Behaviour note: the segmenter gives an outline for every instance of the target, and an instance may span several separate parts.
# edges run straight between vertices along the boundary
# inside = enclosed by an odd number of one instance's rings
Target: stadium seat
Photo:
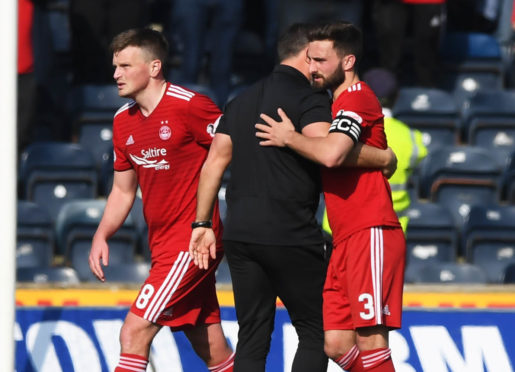
[[[219,211],[222,222],[225,222],[225,220],[227,212],[227,204],[225,196],[226,196],[226,184],[222,184],[219,190],[218,195]]]
[[[492,154],[499,154],[498,158],[501,165],[505,166],[507,160],[509,155],[515,148],[515,91],[509,91],[498,90],[494,91],[479,91],[469,99],[462,113],[464,135],[470,145],[485,147],[492,150]]]
[[[105,200],[78,200],[71,201],[64,205],[59,214],[55,224],[57,245],[59,252],[65,256],[66,262],[76,269],[81,280],[88,280],[91,276],[88,261],[89,253],[93,236],[102,217],[106,202]],[[135,228],[132,216],[129,214],[123,225],[118,230],[108,241],[109,247],[109,264],[116,264],[120,263],[133,262],[138,242],[138,234]]]
[[[443,90],[435,89],[412,87],[414,88],[400,88],[398,96],[392,111],[394,117],[404,122],[413,128],[419,129],[423,134],[423,140],[430,153],[439,146],[454,145],[459,143],[459,111],[451,95]]]
[[[100,165],[99,172],[99,195],[107,197],[109,194],[112,188],[114,173],[113,163],[114,161],[114,152],[113,147],[114,146],[110,145],[108,150],[103,153]]]
[[[511,204],[515,204],[515,152],[512,152],[508,157],[508,163],[505,169],[504,169],[501,181],[501,200],[507,201]]]
[[[79,138],[79,142],[82,146],[90,151],[93,156],[97,169],[100,170],[105,162],[111,161],[111,168],[112,166],[112,153],[113,149],[112,136],[112,123],[88,123],[90,124],[85,124],[80,127]]]
[[[111,282],[120,282],[129,283],[142,284],[149,275],[150,265],[148,262],[131,262],[127,263],[110,264],[102,267],[105,277],[106,281]],[[96,281],[96,278],[92,276],[88,279],[91,281]]]
[[[501,48],[496,38],[489,34],[474,32],[450,32],[445,35],[442,45],[442,87],[447,90],[453,92],[457,100],[462,102],[472,95],[486,89],[502,89],[504,80],[504,65],[502,59]]]
[[[487,284],[487,276],[481,268],[475,265],[467,263],[448,263],[434,262],[423,267],[414,274],[414,283],[437,284]]]
[[[224,257],[220,263],[216,271],[216,280],[217,284],[230,284],[232,283],[230,271],[226,258]]]
[[[508,284],[515,284],[515,264],[511,264],[506,267],[504,272],[503,275],[503,283]]]
[[[23,200],[17,200],[17,223],[16,264],[16,268],[29,267],[49,267],[53,256],[54,246],[53,224],[50,216],[44,208],[35,203]]]
[[[486,273],[490,282],[495,283],[501,283],[503,279],[503,273],[505,268],[510,264],[515,263],[515,206],[503,206],[495,205],[483,206],[477,205],[472,207],[467,220],[464,225],[463,230],[462,240],[467,261],[481,267]]]
[[[76,271],[72,268],[68,267],[48,267],[44,268],[40,267],[29,267],[25,268],[18,268],[16,271],[17,281],[20,282],[47,283],[72,284],[79,284],[79,278]]]
[[[413,202],[404,214],[409,217],[409,221],[406,234],[406,269],[405,282],[413,282],[413,273],[419,270],[425,265],[435,262],[455,262],[457,255],[457,251],[458,237],[454,225],[453,219],[449,211],[439,204],[428,202]]]
[[[79,144],[59,142],[37,142],[28,146],[21,156],[19,172],[19,179],[24,199],[36,202],[47,209],[54,221],[62,205],[69,200],[84,198],[93,198],[97,196],[97,174],[94,162],[90,153]]]
[[[419,196],[441,204],[451,211],[457,228],[460,229],[469,212],[472,205],[477,204],[488,204],[498,202],[500,181],[502,170],[496,159],[492,157],[489,151],[483,148],[470,146],[441,147],[437,152],[430,153],[420,164],[418,184]]]
[[[148,227],[145,220],[143,210],[143,205],[141,197],[137,196],[135,199],[130,213],[134,222],[138,235],[139,244],[138,245],[139,253],[150,263],[150,253],[148,237]]]
[[[119,96],[117,86],[113,84],[100,85],[96,84],[85,84],[75,87],[72,93],[73,108],[75,123],[79,128],[84,124],[91,123],[112,124],[113,117],[119,108],[131,100]]]

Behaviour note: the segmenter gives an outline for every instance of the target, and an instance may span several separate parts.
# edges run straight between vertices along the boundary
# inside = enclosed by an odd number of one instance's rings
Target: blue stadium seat
[[[509,264],[505,269],[503,277],[503,283],[506,284],[515,284],[515,264]]]
[[[90,249],[93,236],[102,217],[106,202],[105,200],[76,200],[71,201],[64,205],[59,214],[55,224],[57,245],[59,252],[65,256],[66,262],[76,269],[81,280],[89,280],[92,276],[89,268],[88,259]],[[133,262],[138,242],[138,234],[135,228],[131,214],[115,234],[108,240],[109,248],[109,264],[116,264],[120,263]]]
[[[68,267],[28,267],[26,268],[19,268],[16,270],[17,282],[49,283],[70,284],[79,284],[79,278],[76,271],[72,268]]]
[[[425,265],[435,262],[455,262],[457,255],[457,250],[458,238],[453,219],[449,211],[439,204],[428,202],[413,202],[404,214],[409,217],[409,221],[406,234],[406,269],[405,282],[412,282],[414,277],[413,273],[419,270]]]
[[[484,269],[490,282],[495,283],[501,283],[504,270],[509,264],[515,263],[515,206],[503,206],[495,205],[483,206],[477,205],[472,207],[467,220],[464,225],[463,229],[462,240],[467,261],[477,265]]]
[[[492,154],[499,154],[498,158],[502,166],[505,165],[509,155],[515,148],[515,91],[496,90],[494,91],[479,91],[469,99],[462,113],[463,119],[463,127],[464,135],[470,145],[481,146],[492,150]]]
[[[63,203],[70,200],[82,198],[93,198],[97,196],[97,173],[94,161],[90,153],[79,144],[59,142],[39,142],[29,145],[21,156],[19,172],[19,179],[24,199],[36,202],[47,209],[54,221]]]
[[[423,139],[424,143],[430,152],[441,146],[452,145],[459,143],[459,111],[450,93],[438,89],[420,88],[401,88],[395,104],[392,110],[393,116],[404,122],[413,128],[419,129],[423,134]]]
[[[232,283],[230,271],[226,258],[224,257],[220,263],[216,271],[216,280],[217,284],[230,284]]]
[[[140,251],[139,253],[150,263],[150,253],[148,237],[148,227],[145,220],[143,210],[143,205],[142,200],[138,195],[135,199],[130,213],[134,222],[138,236],[139,243],[138,247]]]
[[[227,211],[226,192],[226,188],[227,184],[222,183],[218,193],[219,211],[222,222],[225,222]]]
[[[88,123],[90,124],[85,124],[80,127],[79,138],[79,142],[82,146],[90,151],[93,156],[97,169],[100,170],[105,162],[111,161],[111,167],[112,165],[112,153],[113,149],[112,136],[112,123]]]
[[[72,92],[73,109],[75,120],[75,124],[80,128],[83,124],[92,123],[111,124],[116,111],[130,100],[119,96],[117,86],[113,84],[100,85],[96,84],[84,84],[76,87]]]
[[[515,205],[515,151],[508,156],[508,164],[503,172],[501,183],[501,199]]]
[[[29,267],[46,267],[50,266],[52,260],[54,248],[54,243],[53,224],[49,213],[42,207],[35,203],[23,200],[17,200],[17,223],[16,264],[16,268]]]
[[[107,197],[111,191],[113,182],[114,174],[114,170],[113,166],[114,162],[114,152],[112,144],[107,151],[103,153],[100,165],[99,174],[99,195]]]
[[[475,265],[467,263],[448,263],[434,262],[423,267],[414,274],[414,282],[419,284],[423,283],[428,284],[485,284],[488,282],[486,273],[479,267]]]
[[[442,47],[442,85],[444,89],[453,92],[458,101],[462,102],[475,93],[487,89],[502,89],[504,84],[504,67],[500,45],[496,38],[489,34],[474,32],[450,32],[445,35]]]
[[[107,266],[103,266],[102,269],[104,273],[107,282],[120,282],[129,283],[142,284],[149,275],[150,265],[148,262],[130,262],[126,263],[110,264]],[[91,281],[97,281],[96,277],[91,276],[88,280]]]
[[[498,202],[500,180],[502,169],[495,158],[486,149],[472,146],[453,146],[440,148],[437,152],[430,153],[420,164],[418,191],[421,198],[427,198],[444,206],[451,211],[457,228],[460,229],[469,212],[472,205],[477,204],[489,204]]]

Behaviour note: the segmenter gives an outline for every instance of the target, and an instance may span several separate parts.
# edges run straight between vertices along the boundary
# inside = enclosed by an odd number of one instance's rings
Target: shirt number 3
[[[360,312],[360,317],[365,320],[369,320],[373,318],[374,316],[374,307],[373,303],[374,303],[372,295],[368,293],[362,293],[359,297],[358,299],[360,303],[363,303],[363,307],[365,311]]]

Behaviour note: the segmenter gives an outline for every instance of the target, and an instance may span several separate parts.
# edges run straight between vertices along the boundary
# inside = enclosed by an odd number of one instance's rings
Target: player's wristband
[[[191,228],[194,229],[200,227],[207,228],[211,228],[212,226],[212,222],[209,220],[205,221],[196,221],[191,224]]]

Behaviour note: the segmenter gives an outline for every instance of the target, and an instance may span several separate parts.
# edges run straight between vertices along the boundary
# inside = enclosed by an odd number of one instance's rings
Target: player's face
[[[339,57],[333,47],[333,42],[329,40],[322,40],[318,41],[314,41],[309,43],[307,54],[307,58],[309,65],[309,70],[311,77],[312,86],[319,88],[334,90],[345,81],[345,74],[342,65],[342,58]]]
[[[129,46],[113,55],[113,65],[115,69],[113,76],[118,86],[118,92],[121,97],[135,98],[138,94],[146,88],[151,78],[151,64],[145,57],[144,51],[140,48],[132,46]]]

